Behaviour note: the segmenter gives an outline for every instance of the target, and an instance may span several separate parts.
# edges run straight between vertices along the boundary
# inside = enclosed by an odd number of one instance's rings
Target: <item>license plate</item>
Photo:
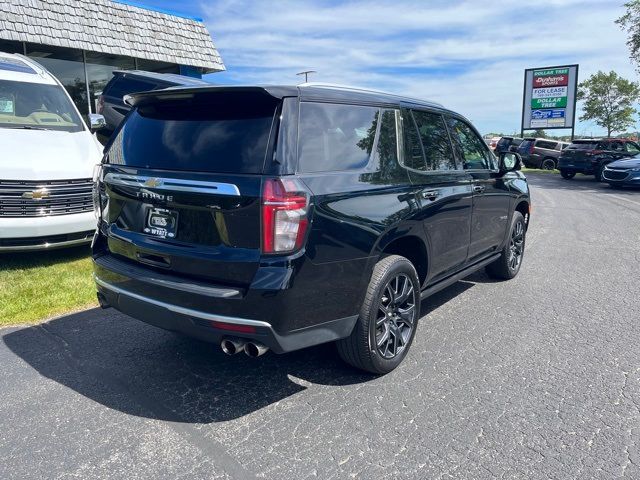
[[[178,212],[159,208],[151,208],[147,216],[146,224],[144,228],[144,232],[151,235],[163,238],[175,238],[177,231]]]

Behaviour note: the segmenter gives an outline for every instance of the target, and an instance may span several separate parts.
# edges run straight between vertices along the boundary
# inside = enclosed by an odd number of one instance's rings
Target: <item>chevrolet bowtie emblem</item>
[[[22,198],[29,199],[39,200],[44,199],[50,197],[50,193],[45,189],[34,190],[36,191],[25,192],[22,194]]]
[[[161,186],[163,183],[162,179],[158,178],[148,178],[143,184],[143,186],[152,188]]]

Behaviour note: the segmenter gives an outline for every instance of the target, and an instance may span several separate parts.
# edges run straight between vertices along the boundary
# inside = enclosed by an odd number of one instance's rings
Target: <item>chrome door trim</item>
[[[240,196],[240,192],[236,184],[192,180],[171,178],[142,176],[126,174],[108,173],[104,178],[104,182],[108,184],[129,187],[145,188],[157,190],[175,191],[233,196]]]

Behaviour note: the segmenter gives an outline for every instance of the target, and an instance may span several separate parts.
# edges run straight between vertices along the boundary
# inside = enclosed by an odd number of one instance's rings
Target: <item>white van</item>
[[[25,57],[0,52],[0,252],[54,248],[90,242],[96,226],[92,197],[92,176],[95,165],[101,162],[102,147],[86,126],[70,97],[56,78],[40,65]],[[99,116],[91,115],[92,128],[99,128],[104,119]]]

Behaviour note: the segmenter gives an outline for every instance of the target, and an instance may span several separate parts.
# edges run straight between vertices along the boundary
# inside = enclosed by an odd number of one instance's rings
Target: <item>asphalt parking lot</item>
[[[364,375],[340,364],[329,345],[281,356],[270,353],[258,359],[224,356],[217,348],[150,327],[110,310],[91,310],[59,318],[38,326],[0,329],[0,479],[80,478],[288,478],[295,479],[318,478],[640,478],[640,191],[616,191],[585,176],[566,182],[557,175],[530,175],[534,208],[523,267],[516,280],[499,284],[478,273],[425,301],[421,323],[409,357],[397,371],[380,378]]]

